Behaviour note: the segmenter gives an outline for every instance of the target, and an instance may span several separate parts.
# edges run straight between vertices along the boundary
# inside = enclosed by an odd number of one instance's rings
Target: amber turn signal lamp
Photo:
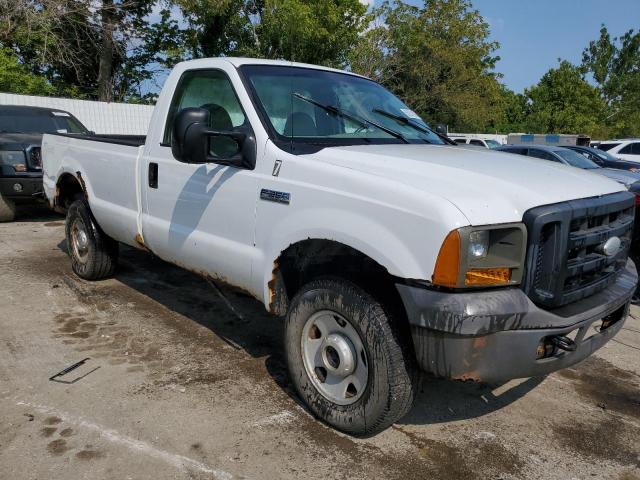
[[[508,284],[511,279],[511,268],[483,268],[481,269],[474,269],[468,270],[465,274],[465,285],[474,286],[484,286]]]
[[[457,230],[453,230],[446,237],[440,249],[436,262],[434,272],[432,276],[432,283],[438,285],[449,287],[456,287],[458,282],[460,263],[460,247],[461,243],[459,234]]]

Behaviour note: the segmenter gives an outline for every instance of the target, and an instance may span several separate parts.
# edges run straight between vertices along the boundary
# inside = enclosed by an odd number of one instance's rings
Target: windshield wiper
[[[425,127],[419,125],[411,121],[409,118],[386,111],[375,107],[372,111],[374,112],[395,120],[399,122],[400,124],[408,126],[414,129],[423,133],[436,133]]]
[[[410,143],[402,134],[396,131],[368,119],[355,116],[342,110],[337,107],[330,105],[325,105],[301,94],[293,91],[292,95],[298,98],[322,109],[333,115],[337,115],[357,123],[363,127],[371,125],[406,143]]]
[[[388,112],[379,108],[374,108],[372,112],[380,114],[393,119],[402,125],[406,125],[420,132],[425,133],[431,133],[442,140],[442,141],[451,145],[455,145],[457,144],[446,136],[432,130],[428,127],[424,127],[413,122],[409,119],[401,115],[397,115],[394,113]],[[424,141],[432,144],[433,142],[424,138],[422,139]]]

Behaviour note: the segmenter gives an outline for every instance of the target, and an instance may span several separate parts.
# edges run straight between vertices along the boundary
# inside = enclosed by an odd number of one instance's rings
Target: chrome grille
[[[532,301],[542,306],[553,308],[577,301],[602,290],[615,281],[619,272],[625,266],[632,238],[634,218],[634,197],[628,191],[596,198],[578,200],[535,208],[526,212],[523,218],[529,233],[529,242],[527,254],[527,270],[523,288]],[[603,251],[603,244],[613,237],[620,238],[620,248],[615,254],[606,255]]]

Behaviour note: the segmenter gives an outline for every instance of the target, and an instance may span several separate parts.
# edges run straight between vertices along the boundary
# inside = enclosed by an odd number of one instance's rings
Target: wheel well
[[[54,200],[54,209],[61,211],[65,211],[77,197],[86,197],[86,193],[81,175],[78,171],[77,177],[69,173],[63,174],[59,179],[56,188],[56,192]]]
[[[360,251],[336,241],[321,239],[308,239],[291,245],[283,251],[274,264],[273,276],[269,284],[269,310],[278,315],[284,315],[291,300],[302,286],[314,279],[325,276],[336,276],[352,281],[372,295],[388,308],[392,308],[406,318],[406,314],[395,285],[397,279],[389,273],[387,269]]]

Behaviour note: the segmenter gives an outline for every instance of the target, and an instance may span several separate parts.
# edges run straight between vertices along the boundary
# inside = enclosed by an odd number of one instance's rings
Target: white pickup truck
[[[161,92],[146,138],[73,137],[68,135],[45,135],[43,143],[44,189],[52,207],[67,211],[66,232],[73,271],[83,279],[96,280],[115,274],[119,243],[148,250],[167,261],[242,289],[261,301],[269,312],[286,317],[284,346],[292,383],[311,411],[330,425],[355,435],[371,435],[386,428],[409,411],[415,396],[417,369],[456,379],[493,382],[545,374],[581,361],[609,340],[622,328],[637,281],[635,266],[627,259],[634,216],[634,196],[614,181],[575,168],[516,155],[470,150],[448,144],[397,98],[374,81],[346,72],[296,63],[220,57],[177,64]]]

